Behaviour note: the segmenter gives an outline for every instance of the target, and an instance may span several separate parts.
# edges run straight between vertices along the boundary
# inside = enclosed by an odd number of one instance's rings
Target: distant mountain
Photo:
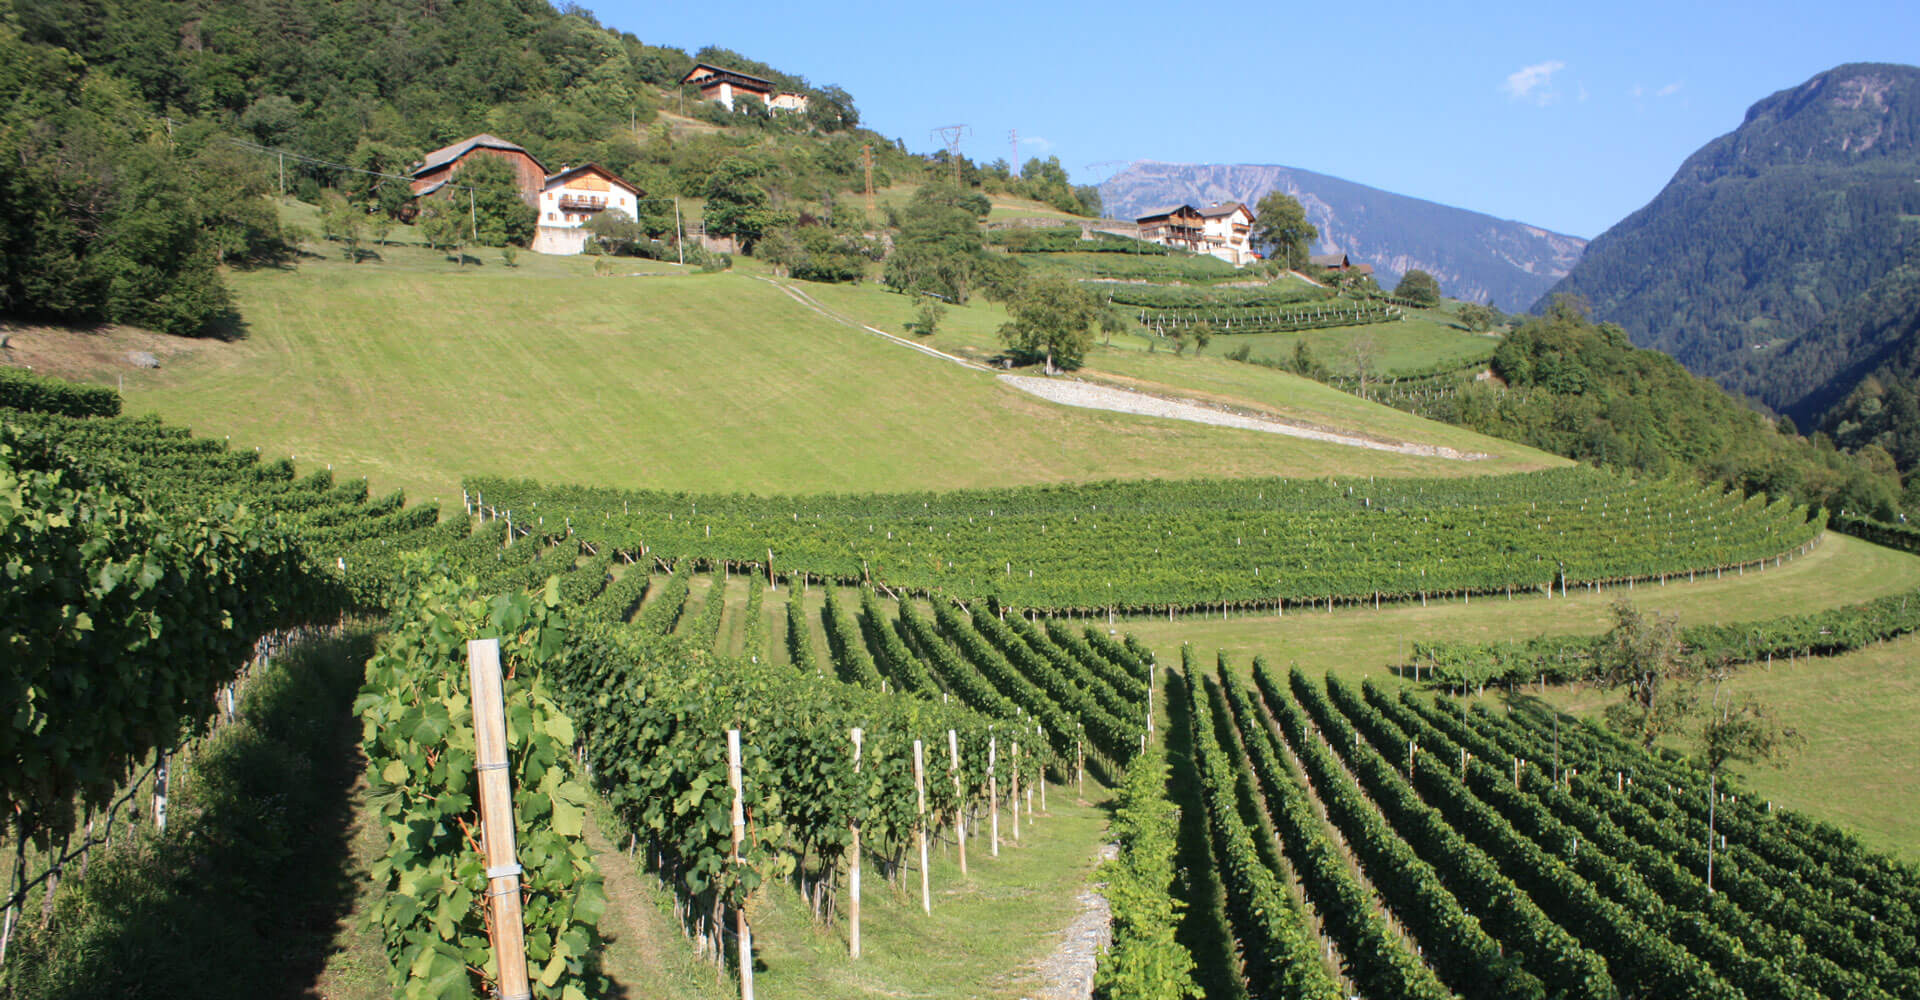
[[[1321,234],[1318,251],[1346,253],[1354,262],[1372,264],[1382,285],[1389,288],[1408,270],[1420,268],[1436,276],[1446,295],[1523,310],[1568,271],[1579,258],[1587,241],[1532,226],[1397,194],[1310,171],[1271,165],[1201,165],[1137,161],[1099,187],[1108,215],[1131,219],[1155,207],[1184,202],[1199,206],[1235,199],[1251,205],[1276,188],[1298,199]]]
[[[1861,298],[1920,248],[1920,67],[1854,63],[1836,68],[1753,104],[1740,126],[1691,155],[1656,199],[1594,240],[1584,257],[1552,292],[1576,292],[1590,300],[1595,318],[1620,324],[1636,344],[1669,352],[1696,373],[1709,375],[1793,415],[1803,425],[1852,389],[1843,381],[1879,367],[1895,326],[1882,314],[1906,298],[1882,287],[1869,301]],[[1860,326],[1873,317],[1881,321],[1870,331]]]

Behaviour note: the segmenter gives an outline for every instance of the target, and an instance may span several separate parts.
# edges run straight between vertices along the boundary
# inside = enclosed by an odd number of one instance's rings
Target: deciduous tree
[[[1313,243],[1320,236],[1317,227],[1307,220],[1304,209],[1298,200],[1276,189],[1262,197],[1255,208],[1256,218],[1253,229],[1253,242],[1264,249],[1268,258],[1283,263],[1287,269],[1295,269],[1307,263]]]
[[[1093,299],[1075,283],[1058,276],[1035,276],[1007,304],[1013,320],[1001,326],[999,334],[1012,353],[1024,360],[1044,360],[1047,372],[1078,368],[1092,339],[1092,328],[1097,321],[1099,309]]]
[[[1607,707],[1604,717],[1612,727],[1648,749],[1660,737],[1679,730],[1697,706],[1699,669],[1683,653],[1677,618],[1669,614],[1644,614],[1624,599],[1611,607],[1615,625],[1602,637],[1594,652],[1597,678],[1602,689],[1625,691],[1625,700]]]
[[[1428,272],[1418,268],[1407,271],[1395,289],[1394,296],[1409,300],[1422,307],[1431,307],[1439,304],[1441,297],[1441,288],[1436,278]]]

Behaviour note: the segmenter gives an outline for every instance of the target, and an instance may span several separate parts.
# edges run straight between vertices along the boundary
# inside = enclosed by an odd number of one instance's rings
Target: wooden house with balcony
[[[1202,214],[1190,205],[1182,204],[1154,210],[1136,219],[1139,230],[1139,238],[1146,241],[1195,252],[1205,252],[1205,229]]]
[[[735,110],[735,101],[742,97],[759,101],[770,110],[804,113],[809,105],[807,95],[782,91],[772,81],[735,70],[699,62],[681,80],[682,85],[698,87],[702,99],[717,102],[730,111]]]
[[[597,164],[590,163],[564,169],[545,178],[537,203],[538,212],[537,227],[532,249],[541,253],[565,255],[582,253],[591,235],[586,225],[602,212],[619,211],[631,219],[639,219],[638,204],[645,193]]]

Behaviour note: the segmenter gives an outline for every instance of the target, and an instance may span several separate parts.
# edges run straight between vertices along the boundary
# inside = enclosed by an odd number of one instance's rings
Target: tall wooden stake
[[[1000,845],[999,816],[999,800],[996,767],[997,759],[997,737],[990,736],[988,769],[990,808],[990,854],[998,858]]]
[[[851,842],[849,855],[850,921],[850,957],[857,960],[861,954],[861,856],[860,825],[856,818],[850,825]],[[863,729],[857,727],[849,730],[854,749],[854,771],[857,777],[861,767]]]
[[[745,831],[740,735],[739,729],[732,729],[727,732],[730,788],[732,792],[731,829],[732,863],[740,864],[740,848]],[[751,934],[743,901],[735,909],[736,931],[741,994],[742,1000],[754,1000]]]
[[[960,872],[964,877],[968,870],[966,854],[966,833],[964,817],[964,808],[959,756],[956,731],[949,728],[948,737],[950,756],[950,772],[955,794],[955,801],[953,817],[957,841]]]
[[[1046,812],[1050,815],[1047,805],[1047,783],[1045,777],[1045,770],[1043,765],[1038,780],[1040,796],[1040,807],[1042,812]],[[1033,822],[1033,816],[1030,797],[1029,802],[1029,824]],[[1036,724],[1036,734],[1043,736],[1043,730]]]
[[[482,838],[492,941],[501,1000],[528,1000],[531,996],[525,951],[520,878],[521,868],[516,859],[515,828],[510,781],[499,647],[498,639],[481,639],[468,642],[468,654]]]
[[[927,837],[926,803],[922,741],[917,739],[913,741],[914,763],[914,777],[916,789],[916,834],[919,852],[922,889],[923,911],[930,914],[930,885],[928,867],[929,863]]]
[[[1010,793],[1012,817],[1012,838],[1017,845],[1020,840],[1020,747],[1018,741],[1012,741],[1012,769]]]

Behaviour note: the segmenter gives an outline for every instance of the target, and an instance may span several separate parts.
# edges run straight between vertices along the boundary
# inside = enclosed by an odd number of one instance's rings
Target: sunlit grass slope
[[[931,488],[1133,477],[1280,474],[1473,474],[1557,464],[1538,452],[1474,438],[1495,460],[1469,463],[1379,453],[1258,433],[1064,408],[1027,397],[985,374],[930,358],[813,312],[753,273],[697,274],[650,262],[619,265],[629,276],[595,277],[593,261],[521,255],[513,268],[487,250],[462,269],[418,247],[384,247],[381,261],[349,265],[334,257],[304,259],[295,270],[236,274],[232,281],[249,334],[237,343],[191,342],[157,371],[130,371],[124,380],[129,412],[155,411],[198,432],[370,476],[379,488],[403,486],[413,495],[452,497],[462,474],[484,472],[622,486],[773,492]],[[1322,421],[1426,443],[1456,443],[1461,433],[1371,406]],[[1300,382],[1330,408],[1351,398]]]

